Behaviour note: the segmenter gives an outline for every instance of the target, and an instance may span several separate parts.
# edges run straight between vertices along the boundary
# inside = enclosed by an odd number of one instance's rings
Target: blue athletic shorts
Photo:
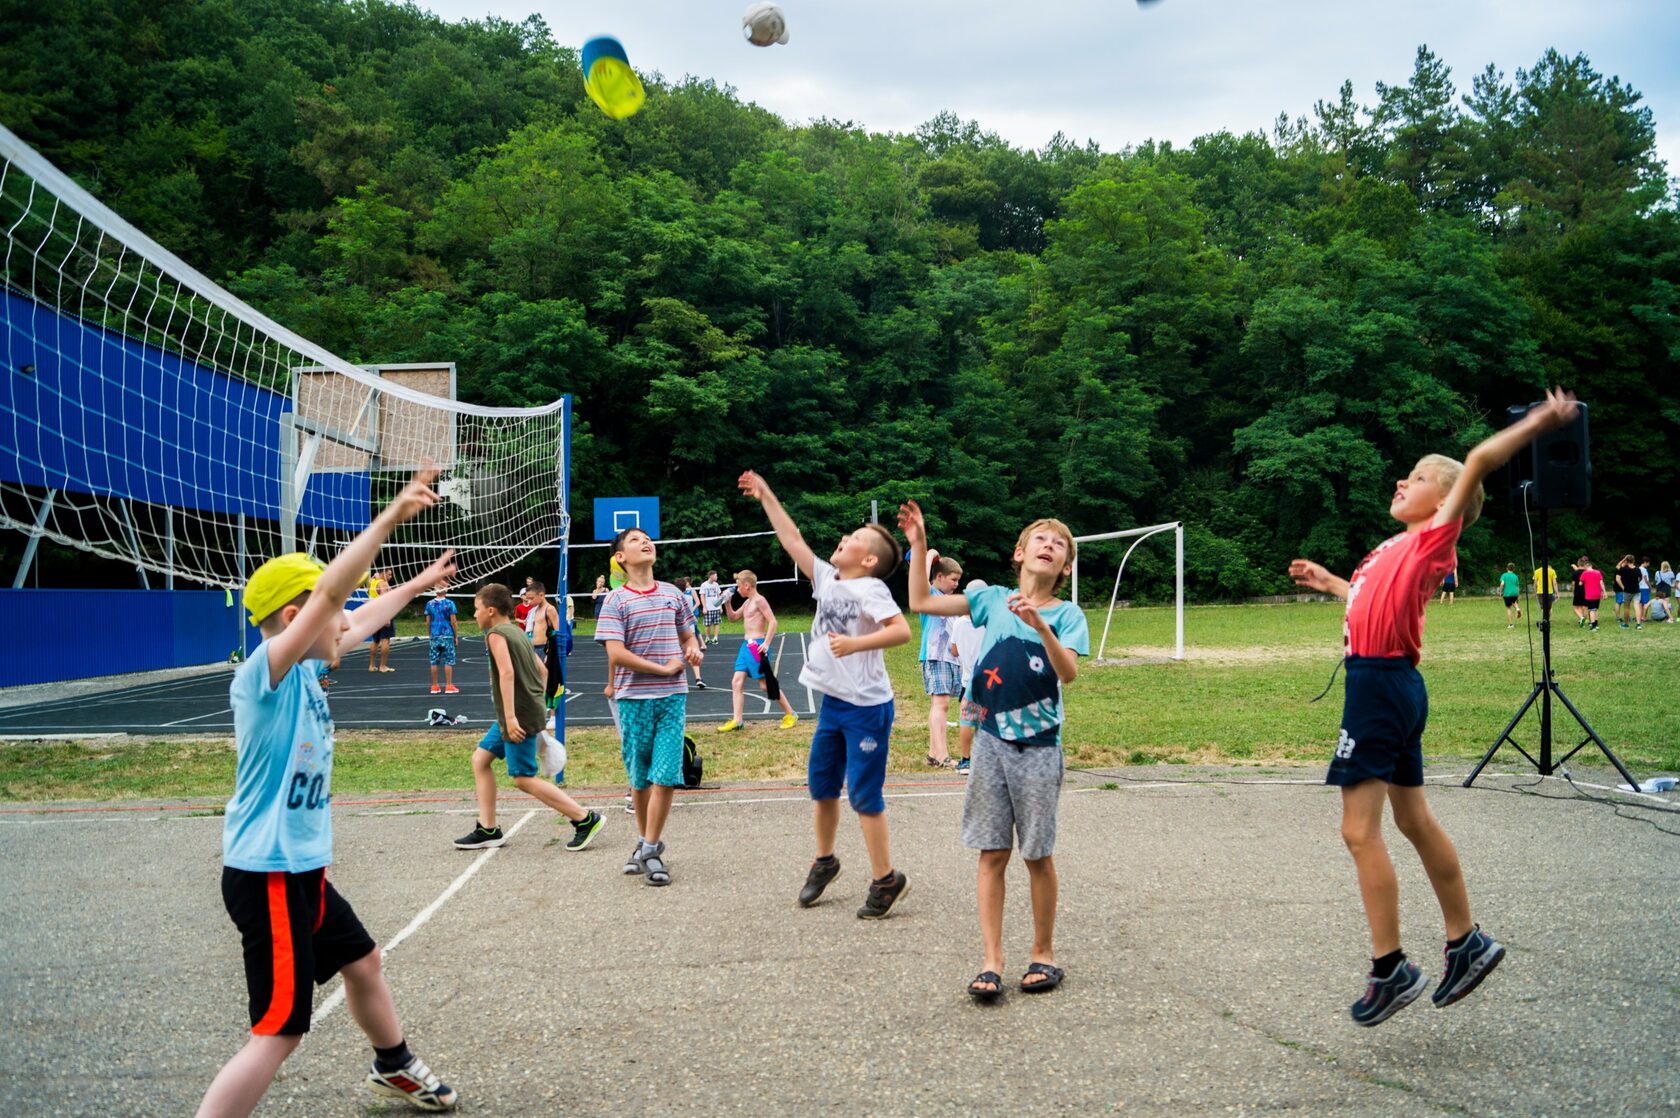
[[[1324,782],[1347,787],[1375,778],[1399,786],[1415,787],[1423,785],[1421,736],[1427,722],[1428,700],[1424,680],[1406,657],[1380,658],[1351,656],[1346,659],[1345,705],[1337,747]]]
[[[737,653],[733,670],[737,672],[746,672],[751,678],[758,679],[762,678],[762,658],[754,655],[750,649],[747,641],[743,641]]]
[[[682,786],[683,735],[686,717],[686,692],[657,698],[617,700],[617,717],[621,734],[621,752],[630,785],[637,790],[654,785],[673,788]]]
[[[454,666],[456,659],[455,640],[451,637],[431,637],[429,641],[428,654],[429,664],[434,665]]]
[[[823,694],[813,735],[808,766],[808,787],[813,800],[837,799],[844,787],[852,807],[858,814],[878,814],[885,811],[883,788],[887,765],[889,740],[894,717],[894,702],[862,707]]]
[[[524,740],[516,743],[507,741],[503,736],[498,722],[493,721],[477,747],[488,751],[496,758],[504,760],[510,777],[534,777],[538,775],[537,754],[538,734],[528,734]]]
[[[1648,604],[1651,599],[1651,591],[1649,587],[1641,587],[1639,593],[1639,599],[1641,604]]]

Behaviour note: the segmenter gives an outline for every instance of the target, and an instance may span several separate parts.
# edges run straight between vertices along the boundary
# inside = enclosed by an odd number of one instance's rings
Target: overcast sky
[[[616,36],[639,71],[712,78],[793,123],[829,116],[880,131],[909,131],[942,110],[950,110],[1023,147],[1040,148],[1057,132],[1113,150],[1151,138],[1185,142],[1206,132],[1267,130],[1279,112],[1309,116],[1315,100],[1333,98],[1342,80],[1351,79],[1361,103],[1375,102],[1374,83],[1403,84],[1410,75],[1417,45],[1425,44],[1450,67],[1461,93],[1490,61],[1511,79],[1516,69],[1531,67],[1547,47],[1586,54],[1598,71],[1630,83],[1654,113],[1661,157],[1680,175],[1680,3],[1675,0],[1158,0],[1143,6],[1131,0],[899,0],[787,0],[788,44],[756,49],[741,40],[742,0],[615,0],[585,5],[548,0],[415,0],[447,19],[542,16],[560,43],[576,45],[599,33]]]

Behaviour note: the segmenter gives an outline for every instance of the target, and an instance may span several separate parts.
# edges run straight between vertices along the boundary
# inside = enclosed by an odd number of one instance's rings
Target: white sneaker
[[[457,1093],[438,1079],[418,1056],[413,1056],[403,1068],[390,1072],[382,1072],[375,1063],[367,1077],[368,1086],[377,1094],[404,1099],[417,1108],[430,1111],[446,1111],[454,1108],[458,1098]]]

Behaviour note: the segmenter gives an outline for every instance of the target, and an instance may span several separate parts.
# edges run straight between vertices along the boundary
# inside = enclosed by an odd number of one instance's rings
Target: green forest
[[[1288,559],[1307,554],[1342,572],[1394,528],[1385,515],[1394,482],[1422,452],[1462,453],[1550,383],[1570,387],[1591,405],[1595,504],[1553,518],[1553,555],[1637,553],[1680,561],[1680,201],[1655,153],[1655,122],[1635,86],[1557,50],[1508,76],[1489,67],[1465,78],[1421,45],[1412,72],[1362,92],[1345,83],[1311,106],[1286,106],[1269,134],[1208,133],[1184,147],[1146,140],[1116,152],[1059,136],[1039,151],[1011,147],[979,123],[940,113],[910,134],[882,134],[840,119],[793,126],[709,80],[648,78],[648,104],[631,120],[610,121],[584,96],[576,44],[558,44],[540,19],[449,24],[417,8],[367,0],[56,0],[0,13],[0,121],[160,242],[276,320],[356,362],[457,361],[463,399],[511,406],[576,396],[573,501],[585,539],[594,495],[660,494],[667,537],[760,529],[763,518],[733,487],[743,467],[765,472],[819,548],[866,517],[870,501],[921,500],[937,547],[995,575],[1026,520],[1054,514],[1084,533],[1183,519],[1190,596],[1201,601],[1282,592]],[[1498,481],[1460,552],[1470,587],[1528,556],[1524,524]],[[1136,555],[1137,594],[1160,591],[1171,547]],[[772,563],[768,544],[714,561]]]

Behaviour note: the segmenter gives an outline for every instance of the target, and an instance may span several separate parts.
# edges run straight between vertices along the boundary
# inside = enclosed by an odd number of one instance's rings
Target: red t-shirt
[[[1602,571],[1595,568],[1590,568],[1579,572],[1578,578],[1583,588],[1583,598],[1587,601],[1600,601],[1603,596],[1604,577]]]
[[[514,620],[523,628],[526,618],[533,608],[533,605],[523,601],[518,601],[514,607]]]
[[[1345,654],[1368,657],[1407,657],[1415,666],[1420,658],[1425,606],[1441,582],[1457,566],[1455,546],[1462,529],[1462,519],[1441,525],[1402,533],[1383,542],[1362,560],[1349,580],[1349,591],[1344,626]]]

